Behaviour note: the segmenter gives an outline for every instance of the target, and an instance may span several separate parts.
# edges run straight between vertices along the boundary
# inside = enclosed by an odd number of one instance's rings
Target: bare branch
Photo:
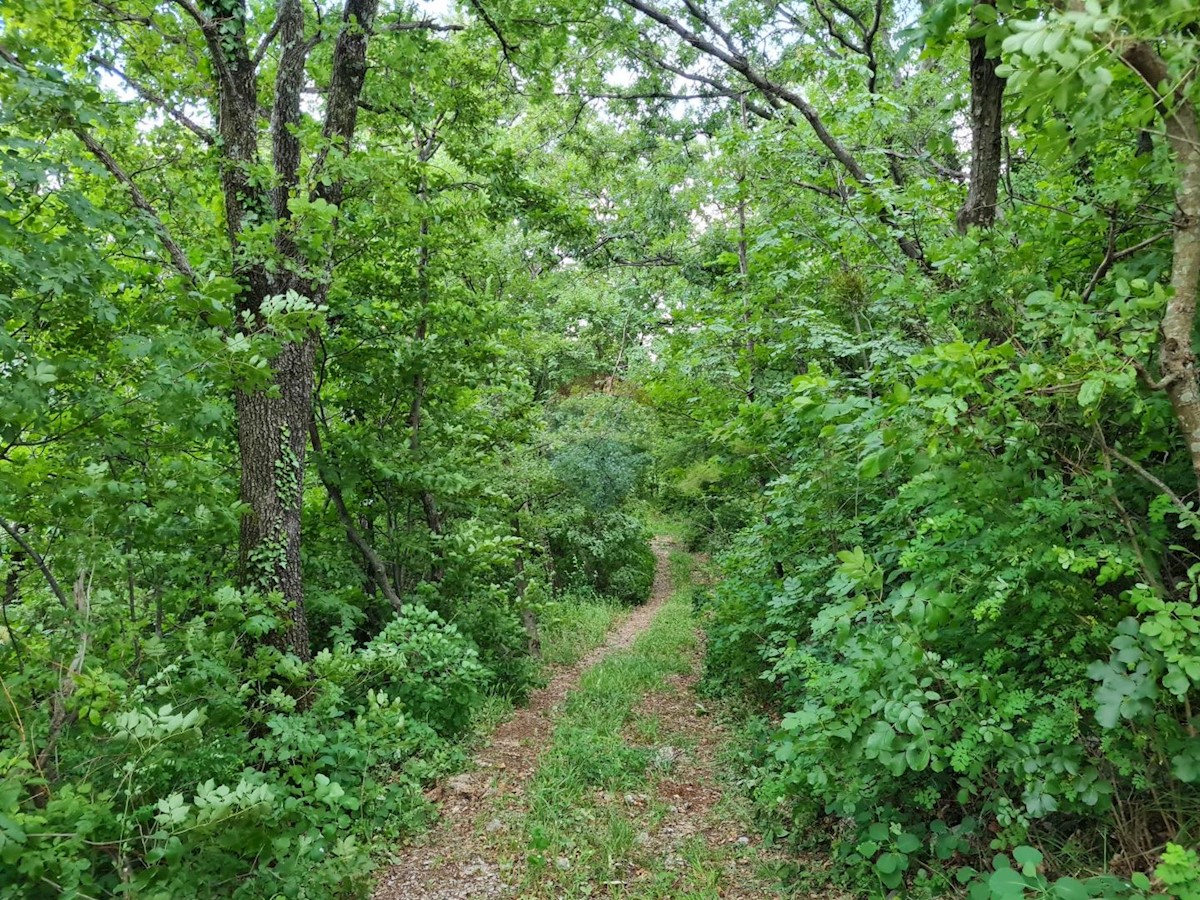
[[[1156,488],[1169,498],[1174,505],[1188,518],[1194,518],[1197,514],[1168,485],[1136,462],[1114,448],[1106,447],[1107,453],[1128,467],[1144,480]]]
[[[208,29],[213,25],[212,20],[208,17],[190,0],[172,0],[178,6],[203,29]]]
[[[821,4],[820,0],[812,0],[812,5],[820,17],[825,23],[828,33],[840,44],[847,49],[864,56],[866,52],[864,47],[852,41],[841,32],[833,18]]]
[[[519,48],[515,45],[509,44],[498,25],[479,0],[469,0],[470,5],[477,12],[500,42],[502,53],[506,61],[513,65],[512,55],[516,53]]]
[[[665,60],[655,56],[643,53],[642,58],[649,63],[689,81],[710,86],[718,94],[727,98],[740,100],[745,97],[746,90],[740,91],[715,78],[697,73],[690,72]],[[775,118],[775,111],[771,108],[762,106],[746,99],[746,109],[761,119],[768,120]],[[769,103],[774,99],[768,96]]]
[[[396,22],[384,24],[377,28],[377,32],[386,33],[414,31],[422,30],[434,32],[458,32],[466,30],[466,26],[458,24],[442,24],[429,19],[416,21]]]
[[[181,247],[173,238],[154,207],[115,159],[90,133],[77,126],[73,131],[92,155],[125,187],[131,200],[136,207],[149,217],[160,240],[178,271],[194,283],[198,280],[195,272]]]
[[[282,26],[284,19],[284,10],[281,8],[268,32],[261,39],[252,56],[252,64],[256,68],[260,65],[268,49],[278,35]]]
[[[29,558],[33,560],[45,578],[52,592],[64,609],[70,609],[70,603],[54,575],[45,560],[25,539],[20,530],[4,519],[0,517],[0,526],[11,538],[25,554]]]
[[[158,108],[207,144],[212,145],[216,140],[216,136],[213,132],[196,122],[154,90],[136,80],[110,62],[95,54],[90,54],[87,58],[96,65],[116,76],[136,92],[140,97]]]
[[[684,4],[692,15],[705,26],[719,37],[731,53],[740,57],[741,53],[728,31],[724,30],[695,0],[684,0]]]
[[[1108,242],[1104,258],[1080,296],[1081,302],[1086,302],[1115,263],[1131,256],[1171,235],[1171,230],[1160,232],[1133,245],[1122,250],[1115,250],[1116,237],[1115,222],[1110,227]]]

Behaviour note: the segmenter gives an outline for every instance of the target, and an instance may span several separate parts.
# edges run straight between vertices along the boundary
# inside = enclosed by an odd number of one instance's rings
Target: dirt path
[[[537,768],[539,758],[550,740],[558,707],[579,682],[582,674],[610,653],[630,646],[639,634],[645,631],[672,593],[669,565],[670,541],[655,538],[653,546],[657,562],[651,600],[635,609],[610,633],[606,641],[574,665],[557,670],[546,687],[532,694],[527,705],[497,728],[487,745],[475,756],[473,770],[450,779],[429,797],[441,804],[441,823],[419,843],[401,850],[398,860],[382,875],[373,895],[376,900],[452,900],[503,896],[505,884],[485,840],[488,826],[478,822],[498,798],[516,800]]]

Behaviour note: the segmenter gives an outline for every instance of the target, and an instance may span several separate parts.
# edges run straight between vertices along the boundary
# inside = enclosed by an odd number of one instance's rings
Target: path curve
[[[668,556],[674,544],[669,538],[653,539],[656,568],[651,597],[611,630],[605,641],[572,666],[556,669],[547,686],[533,693],[525,706],[497,728],[485,746],[475,756],[471,770],[442,782],[429,796],[441,806],[441,823],[416,843],[400,850],[396,860],[382,875],[373,894],[374,900],[454,900],[501,897],[505,890],[504,881],[480,839],[478,818],[499,798],[514,799],[521,796],[551,738],[558,708],[588,670],[612,652],[629,647],[648,627],[672,593]]]

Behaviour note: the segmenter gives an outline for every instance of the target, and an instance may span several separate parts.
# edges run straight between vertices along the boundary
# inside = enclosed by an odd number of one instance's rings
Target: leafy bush
[[[930,854],[924,835],[969,819],[980,824],[962,834],[953,857],[982,859],[995,850],[1078,834],[1079,823],[1114,821],[1113,840],[1130,859],[1143,854],[1147,830],[1172,835],[1178,809],[1195,808],[1196,750],[1186,711],[1197,656],[1192,604],[1168,601],[1148,585],[1147,548],[1162,548],[1164,566],[1178,566],[1167,544],[1191,539],[1187,522],[1169,529],[1161,515],[1131,544],[1120,510],[1151,507],[1154,499],[1135,484],[1115,485],[1102,475],[1064,477],[1050,459],[1078,450],[1011,441],[1041,409],[1027,402],[1028,368],[1010,364],[1011,348],[951,344],[907,361],[913,384],[865,393],[852,382],[815,373],[795,380],[784,425],[790,441],[826,448],[821,459],[801,458],[771,486],[763,519],[750,526],[724,561],[730,576],[717,588],[709,612],[709,680],[768,688],[784,711],[757,788],[806,821],[824,813],[855,824],[846,837],[886,888],[895,888],[909,869],[871,835],[885,809],[906,833],[921,835],[917,856]],[[954,417],[955,396],[979,411],[970,419]],[[1181,592],[1195,591],[1195,571],[1178,569]],[[940,441],[953,420],[954,444]]]
[[[557,514],[547,525],[547,538],[557,584],[566,589],[588,588],[626,604],[642,603],[648,598],[654,575],[655,561],[649,546],[649,535],[644,525],[630,516],[619,512],[593,513],[576,507]]]
[[[369,840],[415,826],[426,818],[421,785],[461,761],[461,753],[446,739],[462,731],[489,678],[470,642],[430,610],[414,604],[361,649],[345,643],[317,654],[311,680],[263,640],[277,624],[272,603],[223,588],[208,611],[185,626],[174,645],[153,641],[144,648],[153,671],[137,687],[117,692],[103,686],[121,684],[114,674],[92,668],[69,703],[81,719],[78,734],[58,748],[57,768],[71,777],[50,789],[23,742],[6,742],[0,769],[0,897],[55,897],[68,890],[95,897],[127,892],[142,897],[333,897],[360,887],[369,869]],[[46,729],[46,721],[17,694],[5,727]]]

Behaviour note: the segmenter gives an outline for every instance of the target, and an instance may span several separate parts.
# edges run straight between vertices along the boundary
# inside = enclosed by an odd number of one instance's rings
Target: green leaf
[[[1093,376],[1085,380],[1080,387],[1078,394],[1078,401],[1079,405],[1085,408],[1090,408],[1095,406],[1099,401],[1103,395],[1105,387],[1105,383],[1103,379]]]
[[[1034,848],[1026,845],[1022,845],[1015,848],[1012,852],[1013,857],[1016,863],[1020,866],[1023,873],[1027,876],[1032,876],[1036,874],[1038,866],[1042,863],[1044,858],[1041,852]]]

